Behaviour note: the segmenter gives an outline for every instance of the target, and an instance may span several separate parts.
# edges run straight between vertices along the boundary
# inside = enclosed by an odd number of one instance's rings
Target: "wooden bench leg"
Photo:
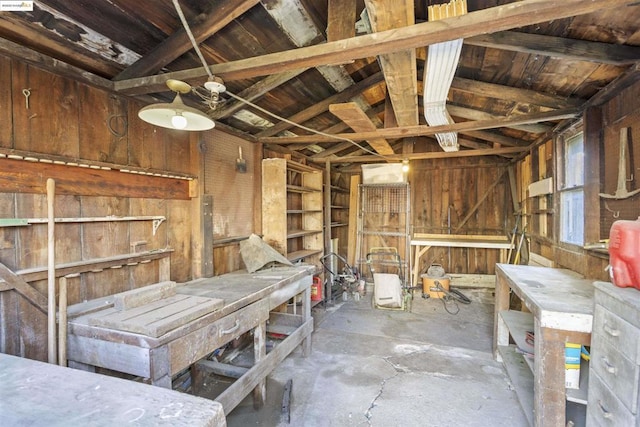
[[[258,325],[254,330],[254,352],[255,364],[257,364],[266,357],[266,321]],[[258,383],[253,392],[254,407],[257,408],[263,406],[266,400],[266,378]]]

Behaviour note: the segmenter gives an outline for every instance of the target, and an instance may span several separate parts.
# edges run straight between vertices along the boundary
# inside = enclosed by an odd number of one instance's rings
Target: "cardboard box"
[[[565,343],[565,388],[578,389],[579,387],[580,374],[581,344]]]
[[[362,165],[362,184],[387,184],[402,183],[406,182],[406,175],[402,170],[402,163],[387,163],[383,164],[376,164]]]

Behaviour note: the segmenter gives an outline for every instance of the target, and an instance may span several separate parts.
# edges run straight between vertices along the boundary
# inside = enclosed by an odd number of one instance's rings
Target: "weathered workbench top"
[[[566,400],[586,405],[586,379],[577,390],[565,389],[565,344],[570,343],[590,345],[593,315],[594,291],[592,280],[586,279],[571,270],[521,265],[496,264],[496,294],[494,318],[494,352],[497,359],[504,361],[513,383],[522,385],[514,388],[526,414],[533,426],[567,426],[566,411]],[[517,350],[527,346],[518,344],[526,341],[527,334],[533,332],[533,362],[529,373],[520,371],[519,367],[526,365]],[[520,298],[524,307],[522,311],[510,310],[511,291]],[[515,348],[511,342],[510,337],[516,342]]]
[[[304,355],[310,351],[310,335],[313,329],[313,320],[310,314],[310,288],[315,267],[310,264],[291,267],[279,267],[250,274],[244,271],[178,284],[172,290],[171,296],[129,309],[119,309],[115,303],[122,295],[89,302],[69,308],[67,353],[70,367],[90,370],[99,367],[146,378],[154,385],[171,388],[173,377],[216,350],[251,330],[254,336],[255,366],[246,373],[249,378],[238,382],[238,392],[231,386],[219,400],[227,413],[254,387],[262,389],[257,395],[264,398],[264,377],[298,345],[303,344]],[[272,352],[266,354],[265,339],[268,320],[270,326],[286,321],[287,338]],[[300,313],[272,313],[270,311],[295,297],[303,303]],[[194,315],[194,305],[207,307],[207,300],[215,301],[215,305],[209,304],[207,309]],[[143,333],[146,318],[153,326],[148,333]],[[174,308],[188,302],[183,312]],[[136,329],[129,327],[134,317]]]
[[[217,402],[179,392],[112,377],[90,373],[0,353],[0,424],[7,426],[26,426],[31,425],[54,426],[109,426],[130,424],[140,426],[195,426],[224,427],[226,423],[222,405]]]

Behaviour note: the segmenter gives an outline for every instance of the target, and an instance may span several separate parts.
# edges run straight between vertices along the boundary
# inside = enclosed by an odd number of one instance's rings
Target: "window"
[[[584,241],[584,146],[583,133],[582,132],[565,139],[563,143],[563,170],[562,168],[563,183],[560,190],[560,241],[563,242],[583,246]]]

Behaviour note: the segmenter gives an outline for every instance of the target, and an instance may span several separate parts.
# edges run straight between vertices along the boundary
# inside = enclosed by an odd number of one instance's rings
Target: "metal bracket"
[[[152,228],[153,226],[152,233],[155,237],[156,233],[156,232],[159,227],[165,220],[164,216],[163,218],[153,219]]]

